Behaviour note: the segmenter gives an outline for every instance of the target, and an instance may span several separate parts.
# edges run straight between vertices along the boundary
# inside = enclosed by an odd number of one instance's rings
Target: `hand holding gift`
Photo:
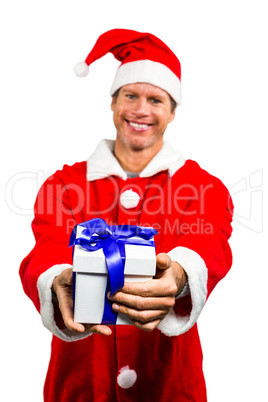
[[[123,288],[125,282],[144,282],[153,278],[156,270],[156,260],[154,240],[157,231],[152,228],[128,225],[109,225],[102,219],[96,218],[78,225],[73,230],[70,240],[70,245],[73,246],[73,270],[74,292],[74,321],[82,323],[111,324],[125,324],[129,325],[133,324],[127,316],[119,314],[112,309],[112,303],[107,297],[108,292],[113,295],[118,291]]]
[[[155,328],[168,313],[175,303],[175,296],[180,292],[184,285],[186,280],[186,276],[184,271],[179,264],[171,260],[167,254],[161,253],[156,258],[156,265],[157,269],[154,279],[143,277],[137,276],[133,282],[133,276],[126,277],[132,282],[127,281],[123,287],[118,286],[118,290],[112,297],[109,290],[110,310],[115,312],[117,317],[119,312],[119,320],[116,318],[116,323],[131,323],[144,330],[151,331]],[[73,270],[70,268],[63,271],[59,276],[54,279],[52,290],[56,294],[64,323],[69,330],[76,332],[84,332],[86,331],[99,333],[105,335],[110,335],[112,332],[108,326],[104,325],[106,322],[102,320],[99,324],[83,324],[74,321],[73,304],[74,297],[73,292]],[[82,282],[85,286],[87,294],[91,295],[93,289],[90,289],[94,275],[88,275],[88,282],[85,281],[86,276],[82,274]],[[103,233],[103,225],[107,225],[102,221],[98,220],[94,222],[94,230],[90,229],[90,237],[95,236],[96,224],[100,226],[100,233]],[[80,237],[81,233],[77,235],[77,229],[75,229],[71,242],[73,245],[75,237],[79,239],[78,243],[85,241],[88,245],[88,238]],[[86,258],[95,254],[82,252],[80,245],[80,250]],[[152,249],[146,247],[150,258],[152,254]],[[141,229],[141,233],[143,237],[147,229]],[[144,245],[151,246],[153,245],[145,241]],[[94,252],[98,243],[93,243]],[[125,322],[122,318],[121,314],[126,317]],[[99,283],[100,277],[98,272],[97,277]],[[155,233],[146,232],[150,236]],[[117,239],[121,238],[122,234],[121,232]],[[80,229],[84,230],[84,223]],[[93,299],[95,306],[97,301]],[[134,232],[137,233],[137,227]],[[103,280],[105,285],[106,279]],[[90,224],[92,227],[92,220]],[[152,264],[152,261],[148,260]]]
[[[72,268],[70,268],[65,270],[58,276],[54,279],[53,283],[52,290],[57,297],[58,302],[60,311],[65,325],[68,329],[74,332],[79,332],[81,333],[86,332],[90,332],[97,333],[105,335],[111,335],[112,331],[108,326],[97,324],[82,324],[74,321],[73,306],[73,275]]]
[[[95,332],[105,335],[111,335],[111,329],[104,324],[133,324],[142,329],[149,331],[153,330],[168,313],[175,303],[175,297],[182,289],[186,280],[185,273],[178,263],[172,262],[168,254],[162,253],[155,257],[155,251],[153,237],[157,232],[153,229],[129,226],[110,226],[100,219],[94,219],[74,227],[69,244],[74,246],[74,267],[63,271],[53,282],[52,290],[56,294],[63,320],[67,328],[75,332]]]
[[[155,278],[149,281],[141,283],[125,283],[124,287],[114,295],[108,298],[115,303],[111,306],[115,311],[126,315],[130,318],[134,325],[141,329],[151,331],[157,327],[161,321],[168,313],[175,303],[175,297],[183,288],[186,281],[186,274],[179,264],[171,260],[167,254],[162,253],[157,255],[156,260],[157,269]]]
[[[133,324],[140,328],[148,331],[152,331],[166,315],[173,306],[175,302],[175,295],[180,292],[184,285],[186,278],[185,273],[178,263],[172,262],[167,254],[161,253],[156,258],[157,270],[155,279],[142,283],[125,283],[124,287],[109,299],[114,302],[112,306],[115,311],[125,314],[133,321]],[[106,335],[111,335],[112,331],[108,326],[101,324],[83,324],[74,322],[73,307],[73,276],[72,267],[65,270],[58,276],[54,280],[52,290],[56,294],[64,323],[68,329],[74,332],[91,332]]]

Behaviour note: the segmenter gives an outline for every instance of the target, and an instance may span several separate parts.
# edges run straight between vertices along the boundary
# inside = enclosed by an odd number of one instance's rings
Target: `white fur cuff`
[[[168,253],[172,260],[178,262],[183,268],[187,274],[192,302],[192,310],[190,315],[181,317],[176,315],[172,308],[169,313],[161,322],[158,326],[158,329],[166,335],[171,336],[176,336],[187,332],[196,322],[203,308],[207,298],[207,279],[208,277],[207,268],[203,259],[197,253],[190,249],[183,247],[176,247]]]

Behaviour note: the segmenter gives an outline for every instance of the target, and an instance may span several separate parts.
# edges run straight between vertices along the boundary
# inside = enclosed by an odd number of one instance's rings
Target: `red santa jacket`
[[[209,295],[219,280],[223,278],[231,267],[232,258],[228,240],[231,234],[232,204],[228,191],[220,181],[203,170],[193,161],[186,161],[165,142],[161,150],[137,178],[128,178],[112,153],[113,141],[103,140],[88,161],[69,166],[65,166],[46,181],[40,190],[35,205],[35,216],[32,227],[36,240],[34,248],[21,264],[20,273],[25,292],[31,298],[41,315],[43,323],[53,334],[51,358],[44,390],[45,401],[164,401],[206,401],[206,393],[202,367],[202,354],[196,324],[197,319]],[[133,326],[113,326],[113,336],[74,334],[64,327],[59,312],[52,299],[51,288],[54,277],[72,264],[72,253],[68,246],[70,234],[74,225],[96,217],[102,218],[109,224],[127,224],[153,227],[159,231],[155,239],[156,253],[166,252],[185,269],[191,294],[177,299],[174,307],[153,332],[148,333]],[[129,374],[134,376],[126,390],[122,381]]]

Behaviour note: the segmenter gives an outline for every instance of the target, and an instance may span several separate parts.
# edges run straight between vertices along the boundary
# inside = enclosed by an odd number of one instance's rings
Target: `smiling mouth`
[[[129,125],[134,129],[138,131],[142,131],[146,130],[152,126],[152,124],[143,123],[139,123],[126,120]]]

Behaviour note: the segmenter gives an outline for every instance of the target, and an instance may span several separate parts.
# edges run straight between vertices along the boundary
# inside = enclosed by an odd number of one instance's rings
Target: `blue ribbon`
[[[154,246],[154,242],[150,239],[158,233],[155,229],[129,225],[121,225],[117,226],[113,225],[108,225],[103,219],[95,218],[79,225],[85,228],[77,239],[77,224],[73,229],[71,234],[69,246],[79,245],[84,249],[90,252],[102,249],[105,257],[108,273],[108,277],[105,298],[105,303],[102,324],[116,324],[117,314],[112,309],[112,302],[107,298],[107,294],[110,290],[111,296],[124,286],[125,244],[150,246]],[[135,236],[138,238],[133,239],[131,238]]]

